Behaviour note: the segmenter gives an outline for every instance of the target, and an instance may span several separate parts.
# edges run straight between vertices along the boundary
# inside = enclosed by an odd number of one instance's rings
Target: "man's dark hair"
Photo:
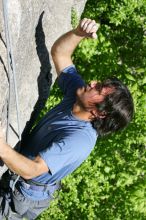
[[[104,87],[109,87],[114,89],[112,93],[106,95],[104,101],[96,105],[97,109],[101,112],[105,112],[105,117],[103,118],[98,118],[93,121],[93,127],[98,131],[101,136],[104,135],[108,134],[112,132],[120,130],[127,126],[128,124],[131,120],[133,115],[134,109],[133,100],[131,95],[129,91],[125,85],[119,80],[116,78],[112,78],[105,80],[101,85],[102,89]]]

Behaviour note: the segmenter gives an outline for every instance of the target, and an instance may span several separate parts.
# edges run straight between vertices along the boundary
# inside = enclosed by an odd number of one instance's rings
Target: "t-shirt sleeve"
[[[73,166],[73,164],[79,164],[79,165],[87,158],[94,146],[93,142],[88,138],[87,139],[87,135],[79,133],[80,134],[76,133],[61,140],[57,142],[51,143],[53,144],[46,149],[41,152],[40,153],[41,158],[43,159],[48,166],[49,169],[52,175],[53,175],[58,172],[65,167]]]
[[[79,74],[78,74],[76,69],[74,65],[73,65],[66,67],[62,72],[58,78],[58,81],[57,79],[58,84],[64,95],[65,96],[74,96],[76,92],[77,89],[82,87],[85,86],[85,82],[84,82]]]

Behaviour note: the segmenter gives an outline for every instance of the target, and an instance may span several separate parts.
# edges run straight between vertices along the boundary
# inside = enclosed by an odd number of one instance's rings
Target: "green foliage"
[[[146,0],[97,0],[88,0],[82,17],[89,17],[102,24],[98,33],[98,40],[84,39],[76,50],[73,57],[74,62],[79,72],[87,82],[94,79],[102,80],[108,77],[115,76],[122,80],[129,88],[133,96],[135,107],[135,113],[134,118],[130,125],[122,132],[105,137],[98,140],[94,150],[86,161],[72,174],[63,180],[63,187],[61,191],[59,199],[52,202],[51,206],[47,211],[43,213],[39,219],[58,220],[114,220],[142,220],[146,219],[146,183],[145,172],[146,168],[145,164],[146,160],[146,93],[146,13]],[[60,99],[58,97],[58,90],[55,88],[50,99],[50,107],[58,103]],[[76,16],[75,11],[73,17],[75,25]],[[47,105],[47,110],[49,109],[49,105]]]
[[[76,28],[79,22],[79,20],[76,10],[75,11],[74,7],[72,7],[71,12],[71,24],[73,28]]]

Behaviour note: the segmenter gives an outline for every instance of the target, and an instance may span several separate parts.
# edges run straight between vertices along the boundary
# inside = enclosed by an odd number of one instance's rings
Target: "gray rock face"
[[[23,131],[27,121],[31,118],[31,123],[27,123],[27,128],[28,130],[39,113],[40,109],[44,106],[45,102],[49,95],[49,89],[52,83],[56,79],[56,74],[51,59],[49,55],[52,44],[60,35],[71,29],[71,8],[73,7],[77,12],[79,18],[83,10],[86,2],[86,0],[61,0],[57,1],[51,0],[30,0],[32,1],[24,0],[3,0],[7,3],[9,28],[11,37],[13,56],[15,63],[19,107],[20,123],[21,131]],[[6,42],[4,24],[2,5],[2,0],[0,0],[0,86],[0,117],[2,121],[2,125],[5,131],[8,129],[8,143],[14,147],[18,140],[18,127],[16,105],[13,76],[11,72],[9,77],[8,70],[7,57]],[[9,126],[7,126],[8,120],[8,103],[10,103],[9,108]],[[5,168],[0,166],[0,175]],[[33,114],[30,113],[35,109]]]

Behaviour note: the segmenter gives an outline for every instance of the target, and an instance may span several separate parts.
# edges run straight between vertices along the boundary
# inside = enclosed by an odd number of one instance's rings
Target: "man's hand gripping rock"
[[[98,30],[100,26],[100,24],[95,22],[95,20],[87,19],[89,18],[86,18],[82,19],[76,29],[74,30],[75,34],[79,35],[78,36],[90,38],[97,39],[97,35],[96,33]]]

